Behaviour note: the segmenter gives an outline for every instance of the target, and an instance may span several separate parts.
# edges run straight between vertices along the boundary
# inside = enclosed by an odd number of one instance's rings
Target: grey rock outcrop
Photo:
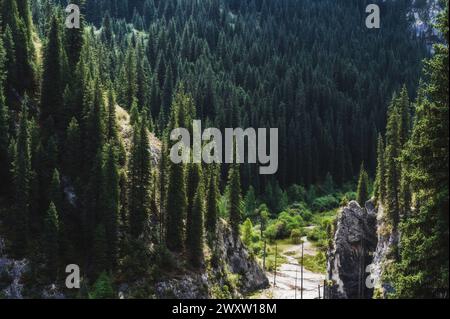
[[[269,286],[269,282],[264,272],[257,262],[250,254],[239,238],[235,243],[230,229],[226,222],[221,220],[218,225],[218,237],[215,248],[215,259],[208,271],[205,270],[199,273],[187,273],[180,277],[174,278],[168,278],[159,282],[155,286],[156,298],[195,299],[215,298],[213,288],[214,287],[221,289],[226,285],[233,297],[238,298],[246,294],[265,288]],[[235,287],[230,286],[228,275],[234,275],[238,281]]]
[[[347,206],[342,209],[338,218],[336,228],[333,245],[328,251],[327,274],[329,285],[327,293],[327,297],[331,299],[344,299],[371,298],[373,292],[371,288],[366,285],[366,280],[369,275],[366,271],[368,265],[372,264],[372,259],[371,252],[375,251],[377,245],[376,226],[376,211],[372,202],[366,202],[366,208],[361,208],[357,201],[352,201]]]
[[[16,260],[8,258],[4,253],[5,244],[4,240],[0,236],[0,298],[13,299],[19,299],[23,298],[22,292],[23,288],[23,284],[21,283],[22,275],[26,272],[28,264],[27,260]]]
[[[390,291],[393,288],[388,283],[383,281],[383,274],[386,266],[391,260],[392,256],[392,248],[398,245],[399,237],[398,232],[391,230],[387,225],[384,209],[383,205],[378,205],[378,207],[374,209],[377,216],[377,245],[373,254],[373,258],[371,270],[371,275],[377,298],[382,298],[386,297],[386,293]]]
[[[247,293],[268,287],[269,282],[264,272],[257,262],[250,254],[240,239],[235,242],[232,235],[231,230],[223,220],[219,225],[219,239],[218,246],[220,259],[224,261],[230,272],[239,275],[240,281],[240,291],[243,293]]]

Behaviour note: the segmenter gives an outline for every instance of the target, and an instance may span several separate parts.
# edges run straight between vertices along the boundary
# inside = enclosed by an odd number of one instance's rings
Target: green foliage
[[[186,246],[191,266],[198,268],[202,265],[203,259],[203,247],[204,231],[203,233],[204,225],[204,213],[205,209],[204,198],[204,189],[203,185],[200,181],[197,187],[197,191],[195,195],[192,210],[190,217],[190,220],[188,220]],[[200,175],[199,179],[203,178]]]
[[[93,289],[89,294],[90,299],[115,299],[116,297],[114,291],[114,290],[110,276],[105,272],[102,272],[95,283],[94,284]]]
[[[304,221],[299,212],[292,210],[287,210],[289,211],[280,213],[277,219],[271,221],[268,226],[265,232],[265,236],[270,240],[281,239],[289,238],[293,230],[305,226]]]
[[[335,196],[331,195],[325,195],[327,196],[320,197],[315,199],[312,204],[312,208],[314,211],[323,212],[333,209],[339,206],[340,202]]]
[[[416,105],[416,116],[411,136],[407,143],[401,159],[404,169],[402,173],[405,177],[401,179],[401,183],[410,185],[415,197],[414,204],[415,209],[407,214],[400,222],[400,228],[401,236],[398,254],[400,258],[394,262],[386,277],[392,282],[394,288],[388,297],[401,298],[441,298],[448,297],[449,285],[449,192],[448,188],[449,156],[449,103],[448,82],[449,64],[448,41],[448,0],[444,10],[439,17],[438,27],[444,37],[446,43],[435,45],[436,54],[426,62],[425,71],[430,82],[419,93]],[[400,203],[404,195],[404,191],[399,190]],[[409,211],[409,206],[402,208]]]
[[[321,251],[318,251],[316,255],[312,256],[313,255],[304,255],[303,262],[304,267],[308,270],[313,272],[316,273],[326,274],[326,258],[325,254]],[[300,264],[302,263],[301,257],[299,260]]]
[[[2,0],[0,8],[0,178],[0,210],[9,212],[4,221],[13,257],[29,257],[38,262],[41,249],[30,239],[54,236],[54,227],[45,224],[48,214],[58,216],[59,265],[74,261],[86,268],[86,281],[92,282],[105,270],[111,273],[101,275],[92,294],[95,298],[114,297],[111,281],[118,272],[129,280],[141,277],[151,278],[156,268],[170,271],[180,266],[193,251],[200,252],[204,228],[213,240],[218,216],[228,218],[236,239],[242,218],[249,218],[256,227],[247,227],[250,252],[261,253],[262,238],[288,238],[310,223],[318,223],[317,238],[321,246],[326,237],[328,213],[320,214],[354,198],[353,194],[340,194],[350,190],[344,183],[354,179],[358,165],[363,161],[370,176],[374,174],[376,153],[374,141],[379,132],[384,132],[387,101],[402,82],[414,92],[423,51],[422,39],[411,38],[405,12],[409,9],[409,1],[385,2],[385,32],[354,32],[366,16],[357,0],[339,4],[335,1],[195,1],[75,0],[82,8],[81,29],[63,29],[62,1]],[[449,178],[437,166],[448,161],[448,121],[442,120],[448,113],[448,91],[441,86],[449,81],[443,72],[432,72],[425,93],[418,96],[416,138],[407,155],[403,154],[412,122],[407,90],[402,89],[389,108],[385,147],[379,147],[378,158],[383,155],[385,171],[377,175],[376,195],[385,183],[385,196],[379,196],[393,220],[420,201],[423,206],[418,212],[435,216],[447,204],[444,182]],[[279,172],[271,178],[262,177],[253,166],[231,166],[225,196],[220,195],[227,167],[215,167],[204,179],[204,194],[200,194],[192,171],[181,164],[169,163],[169,132],[176,127],[184,127],[191,131],[192,119],[203,119],[210,127],[278,127],[280,137]],[[149,129],[163,141],[159,167],[151,167],[154,145],[150,146]],[[435,230],[444,238],[449,220],[444,218],[423,218]],[[436,59],[428,64],[431,70],[445,70],[445,46],[438,46]],[[125,121],[118,126],[116,115],[116,102],[131,114],[132,133]],[[227,297],[237,287],[230,279],[222,295]],[[241,189],[248,189],[245,199],[241,200]],[[142,296],[150,296],[148,289],[142,289]],[[153,254],[150,243],[159,245]],[[369,68],[366,61],[379,61]],[[413,230],[405,227],[405,237]],[[442,32],[448,39],[448,27]],[[435,202],[426,203],[429,195]],[[437,155],[437,161],[426,154]],[[55,209],[47,209],[52,201]]]
[[[291,232],[290,237],[292,244],[297,245],[301,243],[302,235],[303,235],[300,229],[293,229]]]
[[[144,233],[146,221],[150,215],[151,203],[150,192],[152,176],[151,175],[151,160],[149,151],[150,147],[150,143],[147,128],[146,121],[143,119],[134,126],[132,146],[130,161],[129,178],[130,182],[128,199],[129,203],[129,213],[130,233],[133,237],[138,238]]]
[[[217,176],[216,170],[214,168],[210,170],[209,182],[207,190],[206,211],[205,229],[208,235],[208,241],[210,245],[214,242],[216,235],[217,224],[217,220],[219,215],[218,198],[221,195],[218,189]]]
[[[228,214],[232,231],[233,236],[235,240],[239,237],[239,227],[242,214],[242,206],[240,176],[239,165],[235,164],[230,167],[228,182],[228,195],[229,199]]]
[[[58,265],[59,235],[59,219],[57,210],[54,203],[51,202],[45,218],[44,231],[44,247],[46,258],[46,265],[47,269],[50,279],[54,280],[56,277]]]
[[[250,219],[248,217],[243,224],[242,227],[241,231],[242,235],[242,242],[248,247],[250,247],[252,241],[253,233],[253,225]]]
[[[380,134],[378,138],[377,151],[377,166],[374,190],[375,199],[381,202],[383,202],[385,198],[386,194],[386,185],[385,178],[386,174],[385,167],[385,160],[384,156],[385,150],[383,139]]]
[[[304,202],[306,199],[306,189],[302,186],[295,184],[293,185],[292,185],[287,189],[287,193],[289,201],[289,203],[302,202]]]
[[[15,235],[14,242],[14,254],[21,257],[25,252],[27,242],[29,234],[30,210],[29,200],[30,192],[31,165],[30,148],[30,140],[27,115],[28,102],[27,97],[23,103],[19,126],[19,130],[17,142],[15,148],[15,152],[13,164],[15,211],[15,217],[12,223]]]
[[[183,223],[183,219],[186,215],[187,205],[185,175],[183,164],[177,164],[171,163],[170,165],[168,189],[167,191],[166,214],[167,214],[166,221],[166,243],[169,249],[173,251],[181,251],[183,247],[183,236],[184,230]]]
[[[360,173],[358,181],[357,192],[356,200],[360,205],[361,207],[365,207],[365,203],[368,201],[369,197],[369,178],[367,173],[364,168],[364,164],[361,165]]]

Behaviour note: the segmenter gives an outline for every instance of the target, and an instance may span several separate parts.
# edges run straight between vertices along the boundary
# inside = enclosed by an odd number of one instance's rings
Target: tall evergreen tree
[[[66,28],[65,33],[65,49],[67,53],[68,61],[70,67],[73,71],[75,69],[79,61],[83,45],[84,45],[84,31],[85,19],[83,14],[85,7],[85,0],[70,0],[70,3],[77,5],[80,9],[80,28]]]
[[[114,146],[108,143],[105,147],[106,158],[103,169],[102,199],[102,203],[104,207],[103,211],[103,215],[101,218],[105,226],[106,236],[108,248],[107,248],[108,262],[111,268],[115,268],[117,262],[118,238],[118,223],[120,204],[119,175],[117,164],[116,154]]]
[[[45,217],[44,226],[44,246],[46,261],[46,268],[51,280],[57,279],[56,278],[58,266],[59,248],[59,220],[57,208],[53,202],[51,202],[48,210]]]
[[[203,250],[204,228],[204,214],[205,206],[203,192],[204,194],[204,188],[201,182],[198,185],[193,204],[192,211],[190,217],[190,221],[187,222],[186,241],[186,247],[188,254],[190,265],[198,269],[201,265],[203,260]]]
[[[241,220],[242,210],[242,201],[240,181],[240,169],[238,164],[232,164],[229,171],[227,191],[228,191],[228,215],[232,232],[233,237],[235,241],[239,238],[239,228]]]
[[[377,149],[377,166],[375,182],[374,187],[374,193],[375,197],[379,202],[383,203],[386,195],[385,168],[385,161],[384,154],[385,152],[383,138],[380,134],[378,138]]]
[[[399,123],[401,119],[397,102],[398,101],[397,97],[394,97],[389,108],[387,129],[386,134],[386,146],[384,158],[385,158],[386,182],[386,199],[385,197],[386,213],[388,218],[394,230],[396,230],[399,222],[399,200],[398,196],[399,192],[400,168],[398,161],[401,150],[399,132]]]
[[[193,211],[199,184],[201,183],[202,177],[202,168],[200,164],[191,164],[187,166],[187,184],[186,188],[187,194],[187,204],[186,225],[186,229],[187,233],[186,240],[186,248],[188,245],[190,240],[189,236],[189,232],[191,228],[191,224],[193,220],[193,216],[194,212]]]
[[[64,55],[62,43],[61,28],[61,23],[55,14],[52,19],[52,20],[44,55],[41,97],[41,123],[45,124],[44,128],[48,129],[47,124],[50,117],[55,124],[55,128],[58,130],[57,133],[62,134],[67,125],[64,119],[63,101],[63,96],[65,87],[64,74]],[[44,135],[47,139],[50,134],[52,134],[56,132],[48,132]]]
[[[15,210],[13,223],[16,236],[14,242],[14,253],[22,257],[25,252],[29,229],[28,225],[30,216],[29,206],[30,186],[31,162],[30,153],[28,119],[27,117],[28,99],[25,97],[23,105],[20,119],[16,150],[13,167],[14,167],[15,204]]]
[[[368,185],[369,181],[368,180],[369,178],[367,173],[364,167],[364,164],[361,164],[361,167],[358,181],[357,194],[357,202],[362,206],[360,207],[364,207],[369,198],[369,189]]]
[[[212,245],[216,237],[217,221],[219,213],[218,212],[218,200],[220,193],[218,188],[217,173],[215,168],[211,168],[210,172],[207,197],[206,206],[206,216],[205,227],[207,231],[208,237],[208,244]]]
[[[0,36],[0,180],[3,181],[0,187],[0,196],[6,196],[9,192],[9,187],[6,185],[10,185],[11,180],[10,179],[9,165],[10,155],[8,154],[9,142],[9,109],[6,104],[4,93],[4,83],[6,76],[5,64],[6,60],[6,53],[3,46],[3,40]]]
[[[130,179],[129,194],[129,220],[130,232],[133,237],[137,238],[143,234],[146,222],[150,216],[151,200],[150,201],[151,177],[151,171],[150,144],[148,131],[145,119],[140,119],[138,123],[135,124],[133,136],[132,148],[130,158],[129,181]]]
[[[165,226],[166,244],[169,249],[176,252],[180,252],[183,248],[184,228],[184,220],[186,216],[187,204],[185,174],[185,169],[183,164],[176,164],[171,162],[169,165],[169,172],[166,205],[166,217]]]

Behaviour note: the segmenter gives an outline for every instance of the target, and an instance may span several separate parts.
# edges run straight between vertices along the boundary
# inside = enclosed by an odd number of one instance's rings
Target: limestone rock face
[[[374,281],[374,287],[377,291],[377,297],[381,298],[386,297],[386,293],[390,291],[393,288],[388,283],[383,281],[383,275],[385,268],[385,266],[391,262],[392,254],[392,248],[398,245],[399,239],[399,233],[388,228],[385,216],[384,208],[381,204],[376,208],[377,220],[377,234],[378,240],[376,248],[373,255],[371,274]]]
[[[240,291],[243,293],[247,293],[268,287],[269,282],[264,272],[257,262],[250,254],[239,238],[235,243],[230,228],[222,221],[219,225],[219,249],[219,254],[231,272],[239,275],[240,281]]]
[[[368,202],[365,208],[361,208],[357,201],[352,201],[345,207],[341,211],[337,221],[336,230],[332,247],[328,250],[327,277],[330,286],[327,294],[330,299],[341,299],[372,298],[372,289],[366,283],[367,279],[370,274],[366,271],[372,262],[371,252],[375,251],[377,245],[376,226],[376,211],[372,203]]]
[[[208,288],[209,283],[208,278],[206,274],[186,274],[181,278],[177,278],[171,279],[157,283],[155,287],[155,291],[157,298],[164,299],[206,299],[209,297]]]
[[[215,256],[209,269],[196,273],[189,273],[177,278],[170,278],[156,283],[155,290],[157,298],[194,299],[199,299],[214,298],[214,287],[222,288],[227,286],[232,297],[238,298],[245,294],[269,287],[269,282],[264,272],[257,262],[249,253],[239,238],[235,243],[230,229],[226,222],[222,220],[218,222],[218,236],[214,252],[212,252]],[[231,286],[228,276],[235,276],[237,282],[235,287]]]

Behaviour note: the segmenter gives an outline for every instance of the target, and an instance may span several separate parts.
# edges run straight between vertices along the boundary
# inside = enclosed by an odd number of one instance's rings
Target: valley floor
[[[299,262],[301,255],[302,246],[301,245],[291,245],[282,250],[280,254],[285,260],[278,268],[276,274],[276,279],[274,272],[267,272],[271,287],[263,291],[254,297],[264,299],[301,299],[301,266]],[[323,274],[313,272],[304,268],[303,271],[303,299],[319,299],[319,285],[320,287],[320,298],[323,298],[323,284],[326,276]],[[313,256],[317,253],[317,249],[313,245],[305,236],[302,240],[304,241],[304,256]]]

